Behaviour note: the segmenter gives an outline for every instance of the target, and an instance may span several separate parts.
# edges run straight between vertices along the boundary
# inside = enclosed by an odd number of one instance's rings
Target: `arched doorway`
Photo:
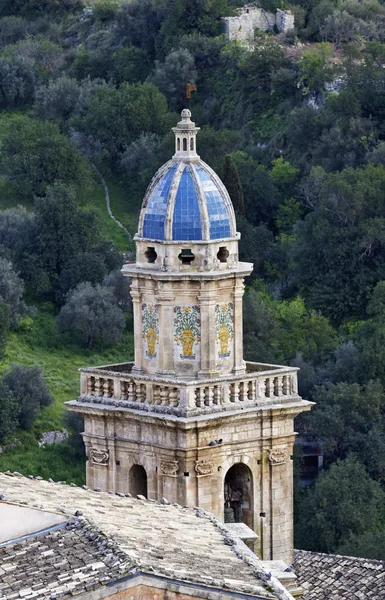
[[[132,496],[136,497],[137,495],[141,495],[147,498],[147,475],[145,470],[142,465],[134,464],[131,468],[129,472],[129,491]]]
[[[249,467],[242,463],[237,463],[230,468],[226,474],[224,485],[224,497],[225,501],[224,512],[224,522],[243,522],[253,530],[253,482],[252,473]]]

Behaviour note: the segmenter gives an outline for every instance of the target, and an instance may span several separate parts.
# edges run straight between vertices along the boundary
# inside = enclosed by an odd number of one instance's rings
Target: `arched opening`
[[[177,151],[180,151],[180,139],[178,136],[177,141]]]
[[[193,151],[194,149],[194,138],[191,138],[190,141],[190,150]]]
[[[134,498],[138,495],[141,495],[147,498],[147,475],[145,469],[141,465],[135,464],[131,468],[129,472],[129,491]]]
[[[249,467],[242,463],[237,463],[230,468],[225,476],[224,489],[224,497],[225,501],[224,510],[224,522],[243,522],[253,530],[253,482],[252,473]]]
[[[187,151],[187,138],[183,138],[183,151]]]

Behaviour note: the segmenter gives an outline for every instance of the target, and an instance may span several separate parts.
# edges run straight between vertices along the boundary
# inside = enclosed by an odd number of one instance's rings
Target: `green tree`
[[[322,440],[326,464],[328,465],[339,459],[344,459],[351,455],[356,456],[359,461],[366,465],[368,472],[377,479],[384,480],[385,476],[385,439],[384,422],[382,412],[383,387],[379,381],[374,381],[362,386],[356,383],[348,383],[342,382],[318,387],[313,391],[312,398],[316,403],[311,415],[302,415],[301,420],[308,435]]]
[[[0,168],[7,181],[15,190],[20,198],[26,199],[31,198],[34,194],[40,196],[44,195],[48,187],[57,181],[77,186],[87,186],[90,180],[90,169],[76,146],[63,135],[55,124],[36,120],[24,115],[5,119],[2,124],[4,131],[1,139],[0,154]]]
[[[8,305],[10,309],[11,313],[12,324],[15,325],[17,324],[21,315],[26,312],[26,306],[22,298],[24,287],[24,283],[22,280],[14,270],[12,263],[8,260],[0,257],[0,303]]]
[[[32,63],[30,59],[21,57],[0,57],[0,107],[5,108],[13,108],[22,106],[32,101],[35,87],[35,76]]]
[[[13,364],[3,377],[3,381],[12,393],[17,402],[18,408],[17,412],[19,425],[23,430],[31,427],[41,409],[54,401],[53,397],[49,390],[42,373],[41,368],[37,366],[27,367],[17,364]]]
[[[83,117],[77,116],[73,117],[70,122],[72,126],[99,141],[106,150],[114,157],[125,150],[126,146],[144,133],[164,134],[167,130],[167,119],[168,113],[166,99],[155,86],[149,83],[130,85],[124,82],[118,90],[110,88],[100,89],[88,102],[86,113]]]
[[[66,303],[62,308],[57,319],[57,324],[60,331],[69,331],[76,335],[87,348],[92,348],[95,342],[101,342],[106,344],[113,343],[119,340],[122,336],[125,325],[125,319],[122,311],[118,306],[111,290],[98,284],[94,287],[89,283],[80,283],[70,295]]]
[[[384,245],[385,225],[382,215],[384,209],[385,187],[385,169],[381,166],[368,165],[361,169],[346,169],[340,173],[326,173],[320,168],[313,169],[302,187],[304,201],[310,211],[302,222],[295,227],[295,240],[291,248],[295,277],[301,293],[311,306],[320,310],[336,324],[351,316],[361,317],[366,316],[366,306],[372,290],[378,281],[385,279]]]
[[[4,442],[6,438],[16,430],[18,422],[17,419],[17,410],[18,408],[16,399],[5,383],[0,379],[0,443]]]
[[[197,76],[195,65],[194,58],[187,49],[179,49],[171,52],[167,55],[163,64],[156,60],[154,73],[151,77],[151,82],[158,87],[161,92],[165,95],[171,107],[178,111],[182,109],[185,104],[186,82],[195,83]]]
[[[295,527],[296,537],[296,547],[330,553],[336,552],[350,536],[360,534],[367,531],[375,531],[380,527],[383,520],[383,508],[385,501],[385,494],[378,482],[370,478],[362,464],[349,457],[332,465],[328,471],[321,474],[312,488],[308,489],[302,502]]]
[[[236,216],[244,215],[244,198],[242,186],[236,165],[232,159],[231,155],[227,154],[224,161],[222,180],[230,196]]]
[[[125,82],[132,84],[140,82],[144,82],[150,73],[150,61],[147,53],[143,49],[132,46],[117,49],[112,56],[112,64],[111,69],[109,72],[109,78],[112,78],[116,85],[119,85]]]
[[[11,326],[12,320],[11,308],[8,304],[1,302],[0,305],[0,358],[4,357],[8,335]],[[1,416],[0,421],[1,423]]]

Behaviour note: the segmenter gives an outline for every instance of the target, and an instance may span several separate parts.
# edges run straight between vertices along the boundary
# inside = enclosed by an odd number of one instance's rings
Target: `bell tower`
[[[256,550],[262,559],[293,561],[293,473],[291,457],[295,436],[293,422],[295,416],[312,406],[297,395],[297,368],[258,363],[247,363],[243,360],[242,303],[245,277],[252,272],[252,264],[239,262],[235,215],[228,193],[217,175],[197,154],[196,138],[198,130],[188,109],[183,109],[181,120],[173,130],[175,135],[175,154],[155,175],[148,188],[143,202],[136,238],[136,262],[124,264],[123,273],[131,279],[134,318],[135,362],[81,369],[81,394],[68,408],[84,415],[84,439],[87,457],[87,486],[124,493],[141,494],[151,499],[165,498],[183,505],[200,506],[226,521],[245,523],[259,535]]]

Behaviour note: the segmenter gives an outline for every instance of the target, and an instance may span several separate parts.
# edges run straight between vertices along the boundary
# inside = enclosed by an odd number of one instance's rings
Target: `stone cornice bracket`
[[[177,475],[179,468],[179,461],[177,460],[167,460],[165,461],[161,461],[160,466],[161,474],[167,476],[173,477],[177,477]]]
[[[288,452],[287,448],[271,448],[273,449],[268,449],[267,452],[270,463],[272,466],[284,464],[287,462],[288,458]]]
[[[202,460],[197,460],[195,465],[195,469],[197,476],[198,477],[211,476],[214,472],[214,462],[209,460],[201,459]]]
[[[90,454],[91,462],[94,464],[103,466],[107,466],[109,461],[109,451],[107,450],[91,449]]]

